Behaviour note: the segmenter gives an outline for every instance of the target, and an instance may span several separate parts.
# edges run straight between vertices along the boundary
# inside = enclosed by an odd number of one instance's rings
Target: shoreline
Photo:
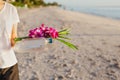
[[[98,14],[94,13],[90,13],[77,11],[78,12],[85,14],[96,16],[106,18],[108,19],[119,20],[120,22],[120,18],[118,18],[110,17]]]
[[[116,14],[109,16],[111,15],[102,14],[98,12],[98,13],[95,12],[91,9],[97,9],[94,7],[89,7],[91,8],[85,7],[86,8],[82,7],[81,7],[80,11],[79,9],[70,9],[66,8],[66,9],[63,7],[59,7],[65,10],[73,11],[74,12],[78,12],[86,14],[91,14],[92,15],[104,17],[110,19],[120,20],[120,17],[114,16]],[[96,7],[99,9],[101,7]],[[93,11],[88,11],[91,10]],[[103,7],[102,6],[102,8],[103,8]],[[105,8],[106,8],[106,7],[105,6]],[[109,7],[108,8],[109,10]],[[99,11],[99,10],[98,9],[98,11]],[[113,11],[114,11],[114,10],[113,9]],[[104,13],[104,12],[103,11],[103,13]]]
[[[61,7],[54,6],[50,6],[44,7],[41,6],[39,7],[29,9],[31,8],[18,8],[18,11],[20,11],[24,10],[22,11],[26,10],[31,11],[41,8],[41,9],[44,8],[51,8],[49,7],[54,8],[56,8],[61,9],[66,11],[77,12],[77,13],[89,15],[99,17],[108,19],[112,20],[116,20],[120,21],[120,18],[107,17],[107,16],[102,15],[94,13],[85,12],[74,10],[65,9]]]

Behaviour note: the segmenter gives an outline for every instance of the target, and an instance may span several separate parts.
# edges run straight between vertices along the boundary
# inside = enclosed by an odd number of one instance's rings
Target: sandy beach
[[[37,49],[32,51],[22,52],[16,52],[17,59],[18,59],[20,75],[20,80],[120,80],[120,20],[115,20],[97,16],[93,16],[93,15],[76,12],[64,10],[57,7],[42,7],[44,8],[26,9],[18,9],[18,10],[20,17],[20,21],[21,21],[18,27],[18,33],[19,37],[27,35],[30,28],[31,29],[37,27],[41,24],[43,23],[49,26],[51,26],[59,30],[66,28],[69,28],[71,34],[68,36],[72,39],[71,42],[78,46],[79,50],[73,50],[67,47],[63,44],[57,41],[54,41],[53,44],[47,45],[43,48]]]

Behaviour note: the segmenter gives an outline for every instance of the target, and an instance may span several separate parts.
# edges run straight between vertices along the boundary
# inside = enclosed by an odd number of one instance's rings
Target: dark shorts
[[[8,68],[2,69],[0,69],[0,80],[19,80],[19,73],[18,68],[18,64],[16,64],[13,66]]]

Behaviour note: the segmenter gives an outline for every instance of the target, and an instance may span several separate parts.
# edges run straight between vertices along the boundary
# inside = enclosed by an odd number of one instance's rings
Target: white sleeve
[[[15,24],[20,22],[19,16],[17,11],[16,7],[13,7],[12,14],[12,23]]]

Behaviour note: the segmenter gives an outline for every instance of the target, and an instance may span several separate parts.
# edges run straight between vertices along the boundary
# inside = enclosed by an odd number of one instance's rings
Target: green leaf
[[[69,29],[64,29],[58,32],[59,33],[60,33],[68,30]]]
[[[68,35],[70,33],[68,31],[64,31],[57,34],[61,35]]]
[[[64,29],[64,30],[58,32],[59,35],[68,35],[69,33],[68,29]]]
[[[79,50],[78,49],[75,45],[65,41],[61,39],[56,39],[59,41],[63,43],[69,47],[73,49]]]
[[[59,39],[60,38],[71,40],[72,39],[59,35]]]

